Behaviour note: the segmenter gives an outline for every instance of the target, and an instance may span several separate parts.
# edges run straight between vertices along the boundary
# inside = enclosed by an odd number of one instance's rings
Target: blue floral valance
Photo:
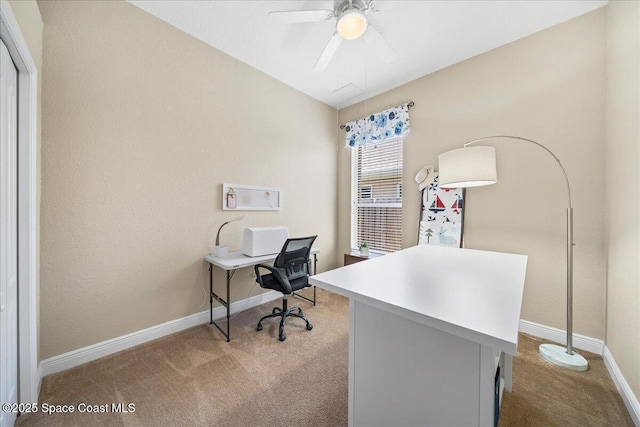
[[[346,136],[346,146],[349,147],[371,143],[384,141],[393,138],[407,135],[410,131],[409,104],[403,104],[401,105],[378,113],[372,114],[368,117],[351,122],[345,124]]]

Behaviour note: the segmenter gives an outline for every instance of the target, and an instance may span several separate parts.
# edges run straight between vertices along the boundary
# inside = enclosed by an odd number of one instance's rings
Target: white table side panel
[[[480,357],[480,345],[472,342],[356,301],[353,316],[354,321],[353,332],[350,337],[354,354],[350,359],[350,370],[354,371],[354,378],[349,391],[354,404],[350,415],[350,426],[460,426],[479,425]]]

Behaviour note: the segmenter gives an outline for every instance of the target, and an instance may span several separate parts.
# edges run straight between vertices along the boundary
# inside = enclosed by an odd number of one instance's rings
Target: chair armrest
[[[282,285],[289,295],[292,293],[291,285],[287,277],[284,269],[275,267],[269,265],[263,264],[256,264],[254,268],[258,283],[264,288],[262,277],[259,271],[259,268],[263,268],[269,270],[274,276]]]

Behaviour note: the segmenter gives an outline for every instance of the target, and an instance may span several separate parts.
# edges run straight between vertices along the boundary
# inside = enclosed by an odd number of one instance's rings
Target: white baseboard
[[[557,343],[566,345],[566,331],[524,320],[520,320],[519,331],[528,334],[549,340]],[[573,333],[573,342],[572,343],[574,348],[583,350],[600,355],[603,355],[604,342],[601,340]]]
[[[210,317],[209,309],[183,318],[174,320],[142,330],[75,350],[50,358],[41,361],[39,367],[40,378],[75,367],[80,365],[144,343],[174,333],[196,326],[209,323]],[[281,298],[282,294],[275,291],[270,291],[249,298],[231,303],[230,310],[232,314]],[[225,317],[227,312],[223,306],[214,307],[213,314],[214,319]]]
[[[604,345],[603,359],[608,370],[617,388],[620,393],[633,421],[636,426],[640,426],[640,403],[627,382],[615,361],[613,356],[608,347]]]

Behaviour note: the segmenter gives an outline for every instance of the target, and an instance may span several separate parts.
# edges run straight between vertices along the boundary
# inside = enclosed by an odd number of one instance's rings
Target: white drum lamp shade
[[[478,146],[474,147],[467,147],[453,150],[440,154],[438,159],[439,167],[439,186],[442,188],[461,188],[481,186],[493,184],[497,182],[496,164],[496,157],[495,148],[491,146]]]

